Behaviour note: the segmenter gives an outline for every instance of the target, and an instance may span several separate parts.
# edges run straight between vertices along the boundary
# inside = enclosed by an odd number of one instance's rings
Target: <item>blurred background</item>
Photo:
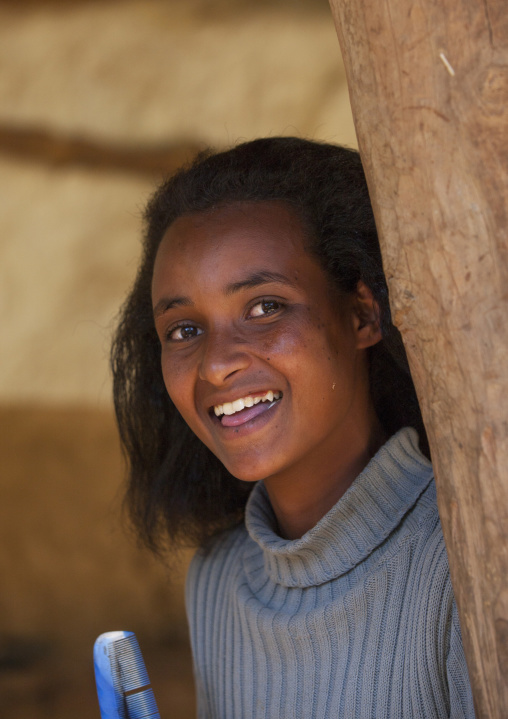
[[[169,570],[136,547],[120,512],[124,469],[111,408],[108,351],[115,316],[134,277],[138,258],[142,206],[159,181],[206,144],[220,148],[262,135],[293,134],[356,146],[356,142],[340,53],[327,0],[0,0],[0,312],[3,337],[0,370],[0,453],[1,473],[0,534],[0,706],[9,719],[98,718],[91,656],[94,637],[105,631],[128,628],[138,634],[163,718],[185,719],[194,716],[192,673],[183,603],[183,579],[190,552]]]

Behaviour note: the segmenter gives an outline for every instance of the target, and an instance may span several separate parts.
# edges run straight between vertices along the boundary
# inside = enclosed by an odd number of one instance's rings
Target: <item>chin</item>
[[[260,465],[247,462],[240,463],[230,463],[222,462],[231,475],[237,479],[246,482],[255,482],[264,479],[273,474],[273,469],[266,467],[266,465]]]
[[[260,480],[265,478],[267,475],[264,473],[249,471],[238,471],[230,469],[227,466],[226,468],[232,476],[241,481],[246,482],[256,482]]]

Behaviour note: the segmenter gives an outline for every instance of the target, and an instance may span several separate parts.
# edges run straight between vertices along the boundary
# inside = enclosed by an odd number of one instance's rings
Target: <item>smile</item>
[[[219,405],[215,405],[213,409],[216,416],[227,415],[229,416],[241,411],[245,408],[249,408],[262,402],[271,402],[276,401],[281,398],[282,392],[269,390],[262,395],[251,395],[237,399],[232,402],[226,403]]]
[[[273,407],[282,397],[282,391],[270,390],[260,394],[255,394],[246,396],[224,404],[216,405],[211,409],[223,427],[236,427],[245,424],[263,414]]]

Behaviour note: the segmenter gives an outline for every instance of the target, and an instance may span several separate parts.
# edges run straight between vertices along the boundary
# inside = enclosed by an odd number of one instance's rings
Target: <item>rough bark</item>
[[[428,433],[436,476],[439,506],[459,611],[478,719],[508,717],[508,155],[508,15],[505,0],[330,0],[348,77],[353,114],[380,235],[394,321],[402,332]]]

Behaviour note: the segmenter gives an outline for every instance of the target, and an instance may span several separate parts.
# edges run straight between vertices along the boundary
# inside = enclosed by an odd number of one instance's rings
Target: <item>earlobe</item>
[[[379,306],[375,299],[371,290],[363,281],[359,281],[357,286],[355,300],[357,348],[362,349],[372,346],[379,342],[382,338]]]

